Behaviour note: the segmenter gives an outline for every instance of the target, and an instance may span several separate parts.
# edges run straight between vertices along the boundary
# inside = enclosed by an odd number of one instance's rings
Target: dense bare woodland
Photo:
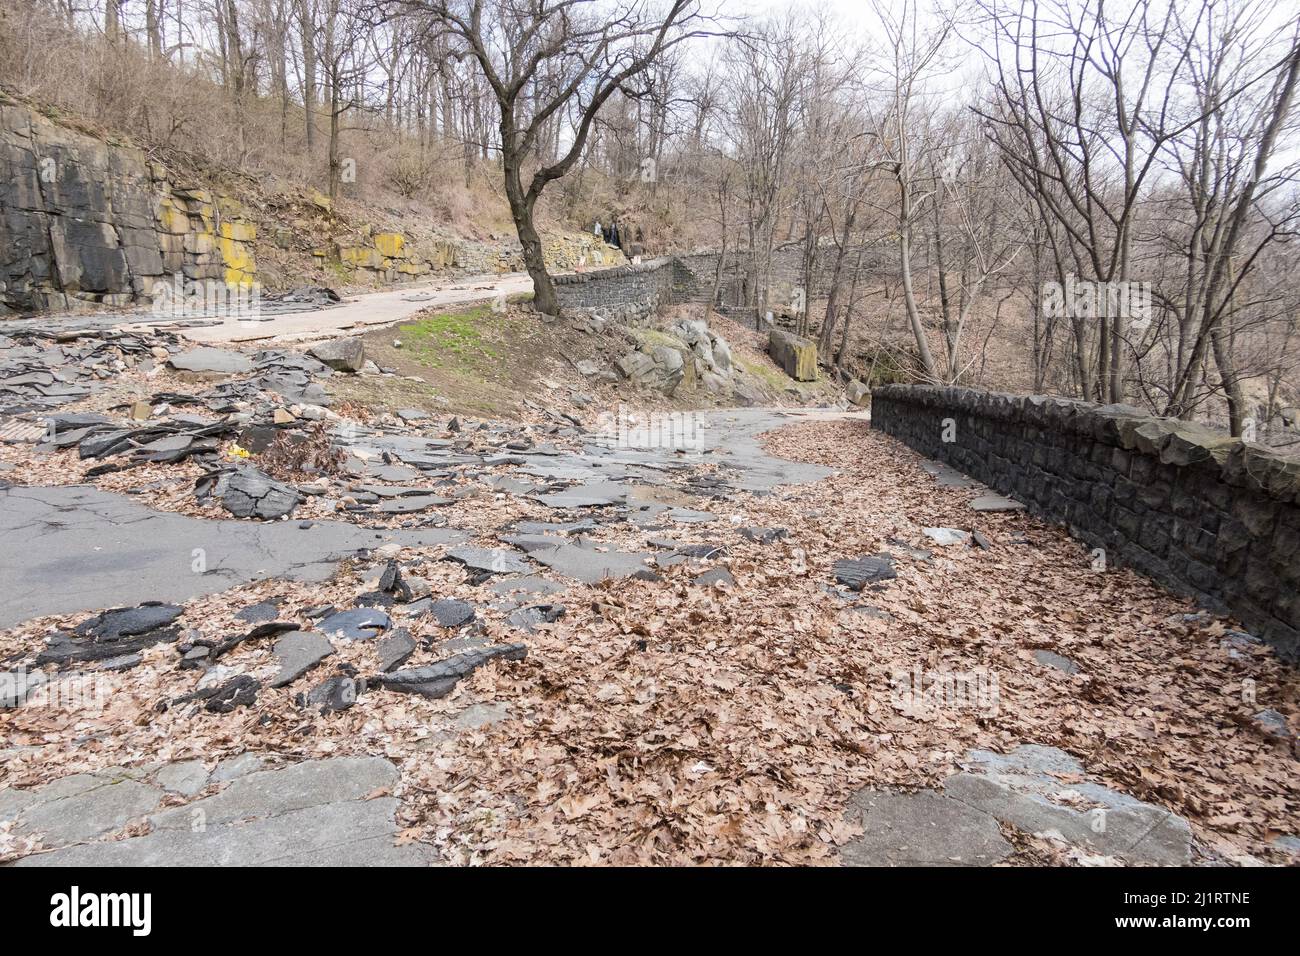
[[[867,901],[894,923],[991,928],[1047,939],[1134,927],[1241,928],[1287,916],[1275,878],[1300,860],[1300,19],[1266,0],[0,0],[0,876],[17,867],[191,867],[185,878],[143,882],[192,946],[196,902],[230,898],[223,866],[846,866],[892,868],[868,883]],[[240,878],[297,945],[358,925],[370,948],[402,938],[384,903],[417,894],[472,912],[458,883],[444,895],[368,876],[361,919],[321,916],[316,882],[298,875],[271,886]],[[100,893],[100,878],[27,875],[41,898],[14,918],[151,932],[147,895]],[[952,887],[907,882],[893,867],[992,867]],[[473,895],[535,933],[527,893]],[[1009,867],[1090,868],[1088,880],[1014,879]]]
[[[1295,22],[1271,2],[1138,3],[1131,10],[1076,3],[985,3],[956,12],[910,3],[873,5],[862,31],[813,6],[755,17],[697,3],[375,2],[368,0],[142,0],[104,3],[6,3],[0,78],[11,91],[203,162],[316,186],[336,197],[359,156],[361,188],[416,198],[451,220],[487,200],[514,220],[543,309],[551,310],[536,217],[582,227],[613,213],[639,222],[649,251],[716,248],[741,279],[726,284],[724,303],[794,317],[797,331],[814,333],[822,360],[860,374],[945,382],[995,382],[1229,423],[1236,434],[1294,423],[1299,355],[1296,270],[1299,45]],[[803,250],[804,300],[790,303],[771,281],[772,250],[794,243]],[[1077,296],[1054,310],[1044,287],[1099,282],[1098,309]],[[1138,309],[1107,307],[1105,290],[1130,283]]]

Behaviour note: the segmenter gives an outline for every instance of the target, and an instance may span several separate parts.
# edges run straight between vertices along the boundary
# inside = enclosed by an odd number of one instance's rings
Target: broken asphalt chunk
[[[697,576],[694,580],[694,584],[698,586],[715,586],[720,585],[730,587],[734,587],[736,583],[735,579],[727,569],[722,567],[715,567]]]
[[[525,630],[531,634],[539,624],[552,623],[564,616],[566,612],[565,606],[561,604],[539,604],[517,609],[509,614],[506,620],[508,625]]]
[[[368,640],[388,630],[391,618],[384,611],[377,608],[359,608],[332,614],[318,623],[319,630],[328,637],[333,637],[346,641]]]
[[[253,704],[261,685],[259,681],[248,675],[242,674],[234,677],[224,683],[211,687],[201,689],[172,701],[172,705],[200,701],[204,701],[204,709],[216,713],[229,713],[236,708]]]
[[[893,560],[887,555],[876,555],[853,559],[845,559],[837,560],[834,565],[834,573],[836,581],[854,591],[861,591],[865,586],[896,578]]]
[[[418,645],[408,630],[399,628],[394,630],[380,640],[377,645],[380,661],[380,671],[388,672],[404,663],[411,655]]]
[[[105,611],[79,624],[71,633],[56,633],[35,660],[38,665],[47,663],[62,664],[106,660],[131,654],[160,643],[173,643],[179,638],[179,628],[170,625],[184,612],[180,606],[150,602],[134,608],[121,608]]]
[[[432,698],[440,698],[450,693],[459,681],[481,666],[496,658],[515,661],[525,659],[528,648],[523,644],[506,644],[468,651],[433,665],[374,676],[373,682],[387,689],[405,693],[413,693]]]
[[[244,634],[227,638],[213,645],[210,657],[215,660],[246,641],[255,640],[297,629],[297,623],[289,621],[271,621],[257,625]]]
[[[275,643],[274,654],[280,666],[279,674],[270,682],[270,687],[280,687],[291,683],[329,656],[334,653],[334,647],[327,638],[316,632],[292,631],[283,636]]]
[[[461,547],[449,550],[444,559],[457,562],[472,570],[488,573],[517,574],[527,575],[533,569],[509,549],[489,549],[473,547]]]
[[[317,685],[305,694],[299,694],[296,699],[298,706],[325,714],[337,712],[350,708],[355,703],[359,693],[358,682],[351,677],[341,676],[332,677]]]
[[[756,526],[742,528],[740,532],[742,536],[748,540],[759,544],[766,545],[788,537],[788,530],[783,527],[761,527]]]
[[[290,515],[302,500],[297,490],[285,484],[275,481],[251,466],[209,472],[198,479],[195,490],[197,498],[202,501],[212,498],[218,501],[224,509],[239,518],[255,518],[263,520],[273,520]]]
[[[475,616],[475,611],[472,605],[464,601],[455,599],[443,599],[432,602],[429,609],[439,626],[450,628],[459,627],[473,620]]]

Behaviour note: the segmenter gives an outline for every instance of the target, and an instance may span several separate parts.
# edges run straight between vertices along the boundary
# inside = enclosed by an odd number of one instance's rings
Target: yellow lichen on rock
[[[375,248],[386,257],[396,259],[405,257],[406,240],[402,233],[395,232],[375,233],[373,241]]]

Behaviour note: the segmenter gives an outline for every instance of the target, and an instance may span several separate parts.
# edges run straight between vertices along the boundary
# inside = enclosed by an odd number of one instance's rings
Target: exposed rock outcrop
[[[257,231],[239,203],[193,183],[179,182],[138,148],[109,144],[59,125],[22,106],[0,103],[0,307],[26,311],[73,308],[86,304],[120,305],[151,302],[160,285],[170,291],[174,275],[190,285],[207,279],[242,287],[252,284],[256,267],[253,246]]]

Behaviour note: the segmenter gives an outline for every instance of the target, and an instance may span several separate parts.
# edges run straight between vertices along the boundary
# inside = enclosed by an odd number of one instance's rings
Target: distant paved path
[[[346,296],[341,304],[326,307],[275,301],[263,301],[259,319],[185,314],[154,314],[148,307],[123,311],[93,311],[43,314],[35,317],[0,320],[0,333],[34,329],[45,331],[98,330],[129,327],[166,327],[195,342],[209,344],[268,341],[273,339],[286,342],[319,338],[338,333],[401,322],[424,309],[532,292],[532,281],[525,273],[512,273],[501,275],[469,276]]]
[[[229,317],[219,324],[184,330],[185,338],[202,343],[230,343],[274,338],[283,341],[313,338],[328,333],[401,322],[424,309],[532,291],[532,281],[526,274],[512,273],[498,276],[474,276],[422,286],[405,286],[395,289],[348,296],[340,306],[279,314],[265,321],[253,322]]]

